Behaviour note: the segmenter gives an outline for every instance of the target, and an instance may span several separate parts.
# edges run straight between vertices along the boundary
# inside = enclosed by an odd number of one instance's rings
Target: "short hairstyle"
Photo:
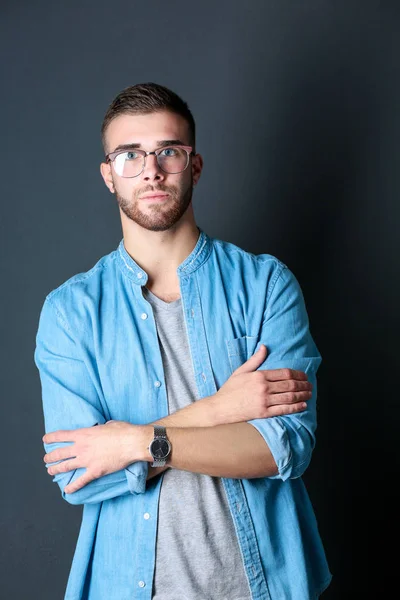
[[[101,137],[104,151],[106,152],[106,145],[105,136],[107,128],[112,120],[122,114],[147,114],[162,111],[168,111],[181,115],[187,122],[189,127],[190,143],[195,148],[195,122],[192,114],[186,102],[174,92],[164,86],[152,82],[136,84],[123,89],[114,99],[109,106],[104,117],[101,128]]]

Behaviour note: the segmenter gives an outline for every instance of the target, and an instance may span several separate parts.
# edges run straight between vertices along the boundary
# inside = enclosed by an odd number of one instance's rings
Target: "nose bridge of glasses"
[[[159,162],[158,157],[159,152],[155,151],[143,151],[143,171],[150,169],[155,167],[157,171],[162,170]],[[152,155],[154,155],[154,158],[148,158]]]

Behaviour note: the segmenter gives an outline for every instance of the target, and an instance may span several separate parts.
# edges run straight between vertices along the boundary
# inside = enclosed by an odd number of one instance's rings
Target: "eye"
[[[177,155],[178,151],[176,148],[170,147],[171,148],[166,148],[159,154],[162,156],[169,157],[173,157]]]
[[[125,160],[134,160],[138,158],[139,157],[138,153],[137,153],[133,151],[128,151],[130,152],[126,152]]]

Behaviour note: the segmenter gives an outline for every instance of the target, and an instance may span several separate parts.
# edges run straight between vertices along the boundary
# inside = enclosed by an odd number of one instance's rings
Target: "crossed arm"
[[[310,460],[315,441],[316,413],[316,374],[321,358],[309,333],[307,316],[301,291],[294,277],[286,270],[281,273],[270,296],[259,336],[260,340],[271,340],[269,360],[265,361],[267,351],[265,345],[235,372],[215,395],[199,400],[183,409],[156,422],[165,425],[173,447],[169,467],[216,476],[238,478],[268,477],[285,479],[302,475]],[[44,459],[61,490],[64,498],[73,504],[94,503],[125,494],[143,493],[146,488],[146,480],[162,471],[148,466],[151,461],[148,446],[153,436],[153,424],[139,425],[118,421],[109,421],[102,412],[94,377],[88,371],[80,349],[61,309],[49,298],[42,310],[37,337],[35,360],[40,372],[46,433],[43,439],[47,453]],[[65,423],[69,429],[59,430],[59,423]]]
[[[162,468],[148,467],[147,480],[170,467],[219,477],[246,478],[273,476],[279,471],[269,448],[262,436],[247,420],[253,418],[292,413],[306,409],[305,400],[310,399],[312,386],[303,372],[285,369],[257,372],[257,368],[265,359],[268,350],[262,345],[258,352],[233,374],[217,394],[198,401],[154,423],[166,426],[172,449],[167,466]],[[43,436],[44,443],[73,442],[72,446],[57,449],[43,456],[46,463],[61,462],[48,468],[48,474],[55,475],[85,466],[85,473],[64,488],[64,493],[72,493],[98,478],[126,467],[130,464],[139,461],[152,462],[148,447],[153,437],[153,424],[140,426],[121,421],[109,421],[103,425],[75,430],[60,430]]]

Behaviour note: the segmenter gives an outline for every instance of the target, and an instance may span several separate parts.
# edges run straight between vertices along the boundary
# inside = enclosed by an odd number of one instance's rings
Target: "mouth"
[[[169,194],[161,193],[155,193],[153,194],[140,196],[139,199],[146,202],[162,202],[166,200],[169,196]]]

